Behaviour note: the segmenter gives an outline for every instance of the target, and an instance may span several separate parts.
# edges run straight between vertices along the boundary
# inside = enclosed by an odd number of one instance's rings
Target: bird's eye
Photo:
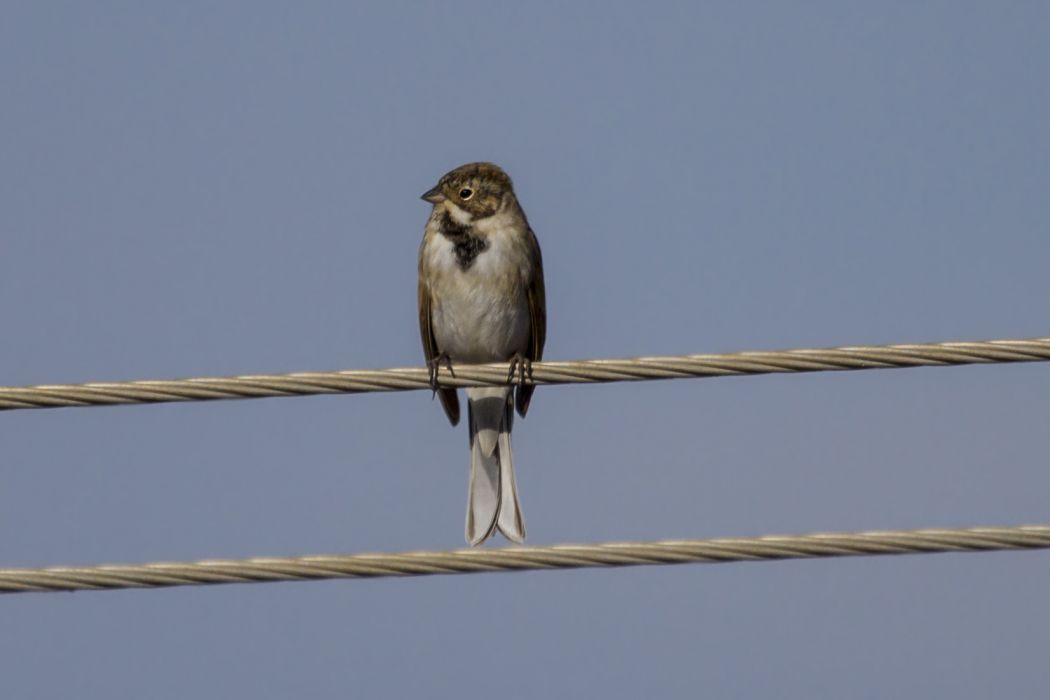
[[[464,187],[458,193],[461,200],[465,201],[469,200],[473,196],[474,192],[472,189]]]

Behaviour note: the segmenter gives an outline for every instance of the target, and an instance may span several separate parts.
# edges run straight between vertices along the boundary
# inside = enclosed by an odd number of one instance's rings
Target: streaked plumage
[[[418,293],[420,329],[426,359],[434,374],[457,363],[511,362],[511,369],[526,370],[531,362],[542,358],[546,327],[545,296],[540,248],[514,193],[511,180],[499,167],[488,163],[471,163],[447,173],[423,198],[434,205],[420,247]],[[497,529],[514,542],[524,541],[525,531],[517,494],[510,440],[514,405],[524,418],[535,387],[518,383],[515,396],[513,387],[467,388],[471,460],[466,529],[466,540],[474,546],[483,542]],[[459,422],[460,408],[455,389],[436,389],[451,424]]]

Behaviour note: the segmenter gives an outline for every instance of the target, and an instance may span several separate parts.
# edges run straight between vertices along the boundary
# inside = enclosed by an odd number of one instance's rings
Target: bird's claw
[[[436,394],[439,388],[438,381],[439,370],[442,364],[447,368],[450,375],[454,378],[455,376],[450,357],[447,353],[441,353],[428,361],[427,365],[429,372],[429,378],[430,386],[433,392],[432,399]]]
[[[530,359],[521,355],[520,353],[515,353],[509,360],[510,364],[507,379],[507,383],[515,383],[521,386],[525,385],[527,379],[532,381],[532,363]],[[517,381],[515,382],[515,374],[517,374]]]

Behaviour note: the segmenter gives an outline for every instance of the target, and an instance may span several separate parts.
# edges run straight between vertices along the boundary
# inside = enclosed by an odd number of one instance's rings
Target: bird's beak
[[[437,204],[445,201],[446,197],[441,191],[440,186],[436,186],[424,193],[421,197],[423,200],[433,204]]]

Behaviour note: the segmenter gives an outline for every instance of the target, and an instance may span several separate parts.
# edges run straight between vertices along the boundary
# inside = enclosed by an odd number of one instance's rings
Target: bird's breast
[[[515,353],[525,353],[528,343],[530,320],[525,283],[528,261],[524,247],[517,243],[513,231],[496,230],[477,238],[470,251],[470,265],[463,265],[464,253],[462,240],[451,239],[439,233],[429,236],[423,251],[423,273],[428,285],[431,302],[431,327],[439,352],[447,353],[453,361],[470,362],[489,362],[506,360]]]

